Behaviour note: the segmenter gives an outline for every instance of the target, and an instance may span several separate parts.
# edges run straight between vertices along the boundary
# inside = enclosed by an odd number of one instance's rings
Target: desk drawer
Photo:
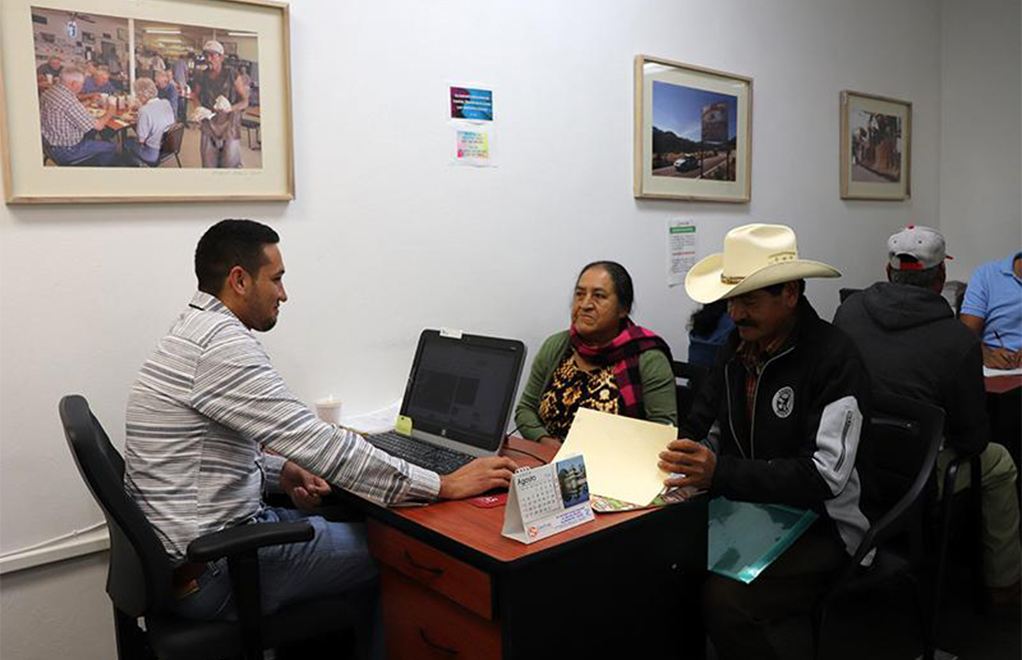
[[[408,660],[417,659],[499,660],[501,653],[500,627],[496,623],[482,618],[393,569],[384,566],[380,569],[388,656],[393,660]]]
[[[486,619],[492,619],[491,581],[489,575],[399,531],[371,519],[367,523],[367,532],[370,549],[377,560]]]

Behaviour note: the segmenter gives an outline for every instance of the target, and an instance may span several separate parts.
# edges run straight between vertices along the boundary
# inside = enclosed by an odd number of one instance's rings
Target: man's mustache
[[[735,325],[738,327],[749,328],[757,328],[758,324],[750,320],[743,320],[739,321],[735,321]]]

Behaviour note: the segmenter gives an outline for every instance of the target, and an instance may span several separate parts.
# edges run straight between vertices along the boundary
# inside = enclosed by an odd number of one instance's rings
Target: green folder
[[[730,501],[722,496],[709,502],[708,559],[708,570],[746,583],[751,582],[792,544],[818,517],[815,512],[777,504],[763,504]]]

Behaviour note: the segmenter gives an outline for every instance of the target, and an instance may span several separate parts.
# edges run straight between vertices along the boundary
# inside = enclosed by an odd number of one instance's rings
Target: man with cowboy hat
[[[666,484],[695,486],[732,500],[784,504],[815,511],[820,518],[750,585],[711,574],[705,582],[702,596],[705,622],[719,658],[778,658],[770,636],[775,624],[792,614],[809,612],[831,576],[847,562],[870,524],[859,508],[860,480],[854,467],[860,432],[868,415],[868,377],[856,348],[847,336],[820,318],[803,295],[805,277],[839,277],[838,271],[825,264],[798,258],[795,231],[783,225],[751,224],[732,229],[725,237],[723,252],[706,257],[693,267],[686,278],[686,291],[695,301],[706,304],[725,298],[736,327],[721,350],[715,368],[694,401],[689,417],[681,421],[678,438],[661,455],[660,468],[674,474]]]

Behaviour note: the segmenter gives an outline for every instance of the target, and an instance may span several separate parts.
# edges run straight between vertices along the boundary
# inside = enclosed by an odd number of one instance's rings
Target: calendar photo
[[[584,462],[581,456],[573,456],[556,463],[556,471],[561,493],[561,497],[564,507],[568,508],[585,501],[589,499],[589,493]]]

